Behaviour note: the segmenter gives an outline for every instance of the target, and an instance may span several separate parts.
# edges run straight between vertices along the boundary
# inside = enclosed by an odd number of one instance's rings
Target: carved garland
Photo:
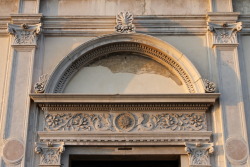
[[[127,51],[147,55],[152,58],[159,59],[165,62],[169,65],[179,74],[186,85],[190,93],[195,93],[195,90],[190,78],[183,68],[180,65],[167,55],[153,48],[143,44],[135,43],[114,43],[116,44],[112,44],[101,47],[89,52],[82,56],[78,59],[69,67],[67,69],[61,77],[53,91],[55,93],[62,93],[65,86],[72,76],[82,67],[87,65],[97,58],[111,53],[118,52],[125,52]]]
[[[119,113],[100,113],[96,112],[78,113],[72,112],[70,113],[63,112],[59,113],[45,113],[45,131],[75,131],[98,132],[102,131],[109,132],[131,132],[156,131],[160,132],[175,131],[207,131],[206,118],[205,113],[186,113],[181,112],[173,113],[169,112],[151,113],[140,113],[136,112],[130,113],[131,112]]]

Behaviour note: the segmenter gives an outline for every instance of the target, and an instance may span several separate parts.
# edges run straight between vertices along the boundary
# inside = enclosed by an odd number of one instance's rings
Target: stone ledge
[[[47,132],[39,131],[38,134],[40,141],[45,143],[50,142],[63,142],[67,145],[86,145],[90,146],[103,145],[107,146],[116,145],[162,145],[160,146],[169,145],[177,145],[184,146],[186,142],[194,142],[192,143],[201,142],[209,142],[211,137],[212,133],[211,131],[203,132],[180,132],[158,133],[154,133],[150,132],[146,133],[132,133],[128,134],[120,133],[102,133],[94,134],[79,132]]]
[[[150,94],[145,95],[141,94],[140,95],[136,94],[123,94],[107,95],[103,94],[93,95],[71,94],[51,93],[46,93],[44,94],[30,94],[31,99],[36,103],[128,103],[132,102],[137,103],[209,103],[213,104],[219,96],[221,94],[217,93],[207,93],[201,94],[197,93],[191,94],[193,93],[187,94],[170,94],[160,95],[154,94],[150,95]]]

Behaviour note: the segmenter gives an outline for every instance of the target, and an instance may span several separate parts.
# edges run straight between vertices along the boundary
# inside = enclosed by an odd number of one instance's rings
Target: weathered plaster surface
[[[52,72],[58,63],[65,57],[73,50],[77,47],[83,43],[88,41],[92,39],[91,37],[46,37],[44,41],[44,55],[43,74],[49,73],[48,74],[52,73]]]
[[[78,72],[68,84],[64,92],[67,93],[85,93],[89,94],[94,93],[102,93],[121,94],[126,93],[130,94],[163,93],[183,93],[187,92],[182,84],[181,80],[164,66],[148,58],[134,55],[125,54],[123,55],[112,55],[97,61],[82,69]]]
[[[250,5],[249,0],[233,0],[233,8],[234,12],[240,12],[242,14],[250,14]]]
[[[159,38],[169,43],[175,47],[180,50],[191,60],[194,65],[198,70],[203,78],[209,78],[209,70],[208,55],[209,57],[207,50],[209,49],[208,48],[205,36],[159,36]]]
[[[18,7],[19,1],[17,0],[1,0],[0,3],[0,9],[1,7],[0,12],[0,16],[8,16],[10,14],[18,13]]]
[[[177,15],[184,14],[204,14],[209,11],[209,1],[207,0],[202,1],[198,0],[188,0],[190,1],[176,0],[129,0],[123,1],[125,0],[76,0],[72,1],[64,0],[41,0],[41,6],[40,11],[45,15],[115,15],[121,11],[129,11],[136,15],[166,15],[179,14]]]

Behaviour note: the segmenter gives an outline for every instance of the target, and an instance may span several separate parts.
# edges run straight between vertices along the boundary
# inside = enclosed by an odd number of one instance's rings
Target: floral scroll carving
[[[231,24],[225,23],[221,25],[210,23],[208,23],[208,30],[212,32],[214,32],[214,44],[237,44],[237,38],[236,33],[242,29],[242,22],[237,22],[239,23],[233,23]]]
[[[133,20],[133,15],[131,13],[127,12],[120,12],[116,17],[116,22],[117,24],[115,28],[116,30],[116,32],[123,33],[130,33],[135,32],[135,26],[132,24]]]
[[[206,79],[203,79],[204,84],[205,88],[205,92],[208,93],[214,93],[216,90],[216,84],[215,83],[210,81]]]
[[[33,25],[21,24],[23,25],[8,24],[8,32],[13,35],[14,35],[14,38],[13,45],[36,45],[37,41],[37,38],[41,31],[41,23],[39,24]]]
[[[55,144],[49,143],[47,145],[43,144],[37,144],[37,146],[35,148],[35,153],[40,154],[40,166],[50,167],[51,166],[61,166],[61,154],[63,153],[64,149],[64,143]]]
[[[213,145],[212,143],[203,144],[199,143],[195,144],[190,143],[186,143],[185,146],[185,151],[188,153],[189,157],[189,166],[192,167],[198,167],[196,166],[202,167],[206,167],[211,166],[210,162],[210,158],[209,154],[212,154],[214,152]]]
[[[200,131],[206,131],[207,129],[206,118],[205,113],[179,113],[181,112],[173,113],[128,113],[130,112],[122,113],[100,113],[96,112],[88,113],[45,113],[45,131],[81,131],[96,132],[100,131],[119,132],[152,131]]]
[[[47,79],[48,74],[45,74],[39,77],[39,82],[35,83],[34,88],[35,92],[38,93],[43,93],[45,90],[45,86],[47,82],[48,77]]]

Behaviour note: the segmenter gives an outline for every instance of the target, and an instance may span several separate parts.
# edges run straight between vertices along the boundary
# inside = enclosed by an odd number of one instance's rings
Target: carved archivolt
[[[64,88],[65,87],[68,80],[82,67],[87,65],[99,57],[115,52],[123,52],[128,51],[137,53],[149,56],[149,57],[153,58],[157,61],[160,61],[160,63],[164,62],[172,69],[180,76],[182,80],[185,84],[190,93],[195,93],[195,90],[190,78],[183,68],[176,62],[170,57],[163,53],[149,46],[143,44],[135,43],[117,43],[109,45],[108,45],[98,48],[82,56],[74,62],[73,62],[71,66],[67,68],[63,75],[58,82],[54,91],[54,93],[59,93],[63,92]]]
[[[114,34],[103,36],[88,42],[80,46],[72,52],[59,63],[55,70],[52,74],[46,86],[45,93],[62,93],[67,84],[76,73],[82,68],[86,66],[100,58],[108,55],[112,53],[119,53],[123,52],[136,53],[134,54],[145,56],[158,62],[173,72],[173,74],[177,75],[190,93],[204,93],[204,85],[198,72],[195,68],[190,62],[183,54],[173,47],[165,42],[153,37],[141,34],[133,33],[131,34]]]

